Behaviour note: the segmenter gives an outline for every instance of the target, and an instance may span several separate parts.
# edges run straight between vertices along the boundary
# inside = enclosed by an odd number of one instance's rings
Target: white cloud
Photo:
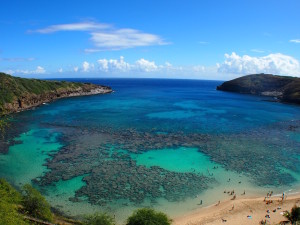
[[[83,72],[88,72],[90,68],[90,64],[88,62],[84,61],[82,65],[83,69]]]
[[[12,75],[17,72],[15,71],[10,69],[5,71],[4,72],[4,73]]]
[[[203,66],[187,67],[177,66],[173,66],[170,62],[166,62],[163,64],[158,64],[154,61],[146,60],[148,59],[141,58],[132,63],[126,62],[124,58],[121,55],[120,59],[107,59],[105,58],[97,60],[98,65],[95,69],[93,74],[97,74],[97,72],[104,72],[110,76],[118,76],[122,74],[126,76],[154,77],[184,78],[200,78],[201,75],[206,79],[212,79],[211,75],[212,73],[216,74],[216,70],[208,69]]]
[[[83,22],[81,23],[62,24],[54,25],[52,25],[45,28],[36,30],[34,31],[29,31],[32,32],[36,32],[44,34],[57,32],[62,31],[88,31],[101,29],[105,29],[111,27],[111,26],[107,24],[103,24],[91,22]]]
[[[39,66],[38,66],[34,72],[33,70],[33,73],[40,74],[42,74],[46,72],[46,71],[43,67]]]
[[[225,53],[225,61],[221,64],[217,64],[219,73],[227,73],[243,75],[249,74],[260,73],[269,73],[281,75],[285,75],[300,76],[300,65],[298,60],[290,56],[279,53],[274,54],[270,54],[266,56],[262,57],[253,57],[246,55],[240,56],[233,52],[231,55]]]
[[[173,66],[168,62],[165,63],[167,64],[158,66],[154,61],[150,61],[143,58],[142,58],[138,60],[134,62],[136,63],[131,64],[125,61],[123,56],[121,56],[119,60],[115,59],[100,59],[97,61],[99,66],[99,70],[101,71],[108,72],[131,72],[129,71],[136,72],[144,72],[149,73],[147,72],[152,72],[164,69],[170,68]]]
[[[80,67],[75,67],[73,68],[74,72],[78,72],[79,68]]]
[[[0,61],[16,62],[24,62],[33,61],[36,59],[34,58],[27,58],[17,57],[15,58],[0,58]]]
[[[45,28],[36,30],[30,32],[36,32],[46,34],[52,33],[60,31],[77,31],[88,32],[91,36],[91,40],[95,47],[85,49],[85,53],[92,53],[101,51],[114,50],[118,50],[137,47],[144,46],[159,45],[163,45],[170,44],[163,40],[160,36],[153,34],[147,33],[134,29],[118,29],[109,24],[103,24],[91,22],[86,22],[82,23],[62,24],[49,26]]]
[[[99,69],[102,71],[108,72],[109,68],[108,60],[106,59],[100,59],[97,61],[99,65]]]
[[[25,74],[23,75],[32,74],[42,74],[46,73],[46,71],[43,67],[39,66],[36,66],[38,67],[34,70],[9,70],[5,71],[6,73],[14,75],[12,74]]]
[[[168,62],[165,62],[165,66],[168,67],[172,67],[172,64]]]
[[[139,70],[141,71],[148,72],[152,72],[157,70],[158,68],[158,67],[155,63],[154,61],[149,61],[142,58],[138,60],[135,63],[134,67]]]
[[[153,34],[145,33],[142,32],[137,30],[131,29],[118,29],[120,30],[116,30],[107,32],[94,32],[90,34],[92,35],[91,39],[94,43],[97,48],[98,49],[86,49],[87,52],[90,52],[110,49],[111,50],[116,50],[137,47],[141,46],[158,45],[162,45],[167,44],[158,36]]]
[[[57,72],[62,73],[63,71],[63,69],[61,68],[57,70],[59,71]]]
[[[119,60],[115,59],[109,59],[111,60],[104,59],[100,59],[97,61],[99,65],[99,69],[100,71],[109,72],[127,72],[131,70],[131,65],[125,61],[123,56],[121,56]]]
[[[251,49],[252,52],[259,53],[264,53],[266,51],[259,49]]]
[[[105,50],[97,49],[84,49],[84,52],[87,53],[94,53],[103,51]],[[116,48],[116,50],[117,50],[117,49]]]
[[[300,39],[292,39],[294,40],[290,40],[290,42],[299,44],[300,43]]]
[[[193,66],[193,70],[196,72],[205,72],[205,67],[200,65],[196,65],[198,66]]]
[[[210,43],[205,41],[204,41],[200,41],[197,43],[204,45],[206,45]]]

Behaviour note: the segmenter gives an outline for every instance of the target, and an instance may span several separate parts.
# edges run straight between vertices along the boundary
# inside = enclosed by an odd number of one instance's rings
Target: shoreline
[[[81,91],[75,90],[68,93],[59,94],[59,96],[58,97],[56,93],[47,93],[51,95],[51,97],[46,97],[45,98],[46,94],[36,97],[38,96],[33,96],[34,100],[30,105],[23,106],[20,108],[8,107],[9,111],[5,113],[2,114],[4,115],[8,115],[34,109],[43,105],[51,103],[60,99],[78,97],[107,94],[115,92],[109,87],[105,86],[99,86],[99,87],[92,89],[88,91]],[[6,103],[10,105],[14,103]]]
[[[173,225],[198,225],[207,224],[212,225],[225,224],[236,225],[259,224],[261,220],[266,220],[270,224],[277,224],[283,221],[288,221],[281,213],[287,210],[290,211],[294,205],[300,206],[300,193],[296,193],[294,194],[289,194],[286,199],[282,203],[281,196],[275,195],[266,199],[272,201],[272,203],[267,204],[264,200],[265,197],[260,196],[252,197],[239,197],[235,200],[227,199],[219,203],[195,210],[184,215],[173,218]],[[270,218],[265,218],[266,214],[270,216]],[[269,210],[269,213],[266,211]]]

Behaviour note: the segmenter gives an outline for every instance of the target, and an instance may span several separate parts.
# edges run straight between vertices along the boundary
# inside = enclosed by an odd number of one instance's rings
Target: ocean
[[[31,110],[13,115],[12,127],[21,127],[7,141],[11,141],[8,153],[0,155],[0,175],[19,187],[26,183],[30,183],[44,194],[53,207],[69,215],[76,216],[100,211],[104,211],[114,215],[120,224],[135,209],[142,207],[152,207],[175,217],[196,209],[233,197],[228,192],[234,191],[237,195],[256,196],[264,195],[271,190],[276,194],[298,192],[300,185],[300,106],[275,102],[273,98],[217,91],[216,87],[221,81],[155,79],[68,79],[69,81],[88,82],[111,86],[114,92],[110,94],[68,98],[58,100]]]

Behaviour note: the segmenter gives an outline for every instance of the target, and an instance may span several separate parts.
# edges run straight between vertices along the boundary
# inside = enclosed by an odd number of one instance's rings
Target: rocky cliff
[[[270,74],[254,74],[245,76],[232,80],[224,82],[223,84],[217,87],[217,91],[218,90],[241,93],[244,94],[250,94],[276,97],[279,101],[300,104],[300,78],[274,75]]]
[[[4,113],[6,114],[20,111],[35,107],[48,102],[61,98],[77,96],[92,95],[99,94],[103,94],[112,92],[112,89],[110,87],[97,85],[88,83],[82,83],[59,81],[51,81],[32,79],[28,79],[16,77],[4,73],[0,73],[0,113]]]

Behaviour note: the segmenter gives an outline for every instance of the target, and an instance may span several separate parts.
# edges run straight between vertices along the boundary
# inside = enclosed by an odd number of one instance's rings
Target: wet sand
[[[292,195],[288,195],[284,201],[281,200],[281,196],[272,196],[271,198],[267,198],[267,201],[272,199],[272,203],[268,204],[264,201],[264,197],[247,198],[247,196],[239,196],[234,200],[229,199],[211,206],[203,208],[179,217],[173,219],[173,225],[200,225],[205,224],[214,225],[225,224],[236,225],[259,224],[260,221],[265,220],[269,223],[266,224],[277,224],[281,221],[286,221],[287,219],[282,215],[285,210],[290,211],[295,204],[300,207],[300,193]],[[270,216],[270,218],[265,218],[266,214]],[[276,213],[272,211],[276,209]],[[269,213],[266,211],[269,210]]]

